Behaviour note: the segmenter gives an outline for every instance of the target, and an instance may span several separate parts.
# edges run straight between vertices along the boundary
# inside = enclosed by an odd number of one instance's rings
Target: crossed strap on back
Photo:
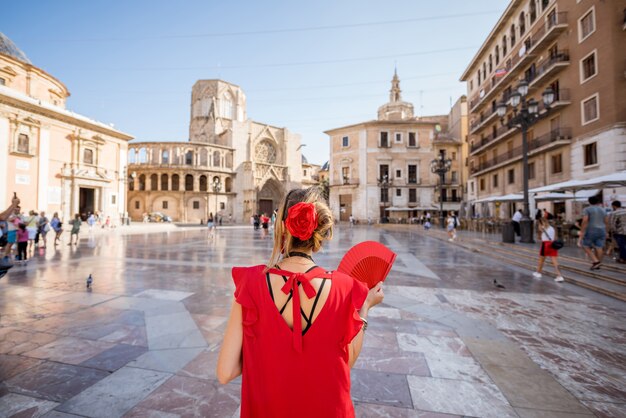
[[[301,305],[298,285],[301,284],[306,296],[310,299],[314,297],[317,293],[315,289],[309,281],[314,278],[322,278],[331,279],[333,274],[319,267],[316,267],[305,273],[301,273],[291,272],[274,268],[270,269],[269,273],[287,277],[287,280],[281,289],[283,293],[288,294],[291,292],[293,299],[292,308],[293,328],[292,332],[293,338],[293,347],[298,353],[302,353],[302,326],[300,318]]]

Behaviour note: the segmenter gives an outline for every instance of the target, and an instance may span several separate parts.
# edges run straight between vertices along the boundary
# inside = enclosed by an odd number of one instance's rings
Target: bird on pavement
[[[495,279],[493,281],[494,286],[498,289],[505,289],[505,286],[501,284]]]
[[[86,287],[89,289],[91,289],[91,286],[93,281],[92,274],[90,274],[87,279],[86,283]]]

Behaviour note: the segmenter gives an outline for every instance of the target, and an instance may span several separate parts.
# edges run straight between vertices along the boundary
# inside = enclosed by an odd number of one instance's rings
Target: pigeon
[[[505,286],[501,284],[495,279],[493,281],[494,286],[498,289],[505,289]]]
[[[86,282],[86,287],[89,289],[91,289],[91,286],[93,281],[92,274],[90,274],[87,279]]]

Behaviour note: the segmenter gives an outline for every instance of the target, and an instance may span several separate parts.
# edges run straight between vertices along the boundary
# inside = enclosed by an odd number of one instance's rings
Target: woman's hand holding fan
[[[385,280],[397,255],[384,245],[374,241],[366,241],[355,245],[345,254],[340,263],[337,270],[349,275],[366,284],[371,289],[378,283]]]

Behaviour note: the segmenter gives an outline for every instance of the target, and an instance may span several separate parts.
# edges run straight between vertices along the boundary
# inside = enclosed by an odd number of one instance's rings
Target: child
[[[29,232],[26,227],[26,224],[20,222],[17,232],[18,259],[20,264],[27,264],[27,252],[29,237]]]
[[[431,228],[431,224],[429,220],[427,220],[424,222],[424,226],[425,230],[429,230]]]

